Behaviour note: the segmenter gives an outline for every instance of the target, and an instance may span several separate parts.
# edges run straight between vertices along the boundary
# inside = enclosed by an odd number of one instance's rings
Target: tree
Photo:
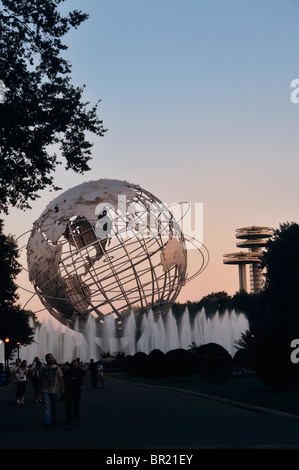
[[[257,330],[265,329],[268,323],[271,316],[269,312],[268,305],[268,299],[267,299],[264,291],[257,293],[248,293],[244,291],[236,293],[232,298],[231,303],[232,307],[238,312],[245,313],[250,326],[250,331],[253,335]]]
[[[241,333],[241,336],[239,340],[236,340],[234,341],[235,345],[234,347],[238,350],[244,349],[245,350],[249,352],[251,352],[253,347],[254,337],[254,335],[248,330],[246,330],[245,333]]]
[[[217,311],[220,313],[222,313],[231,306],[230,305],[231,298],[226,292],[222,291],[220,292],[212,293],[208,295],[203,297],[200,302],[200,306],[205,308],[206,313],[210,313],[213,314]]]
[[[68,48],[62,41],[62,37],[72,28],[76,28],[89,17],[80,11],[75,10],[63,17],[59,11],[59,5],[66,0],[0,0],[0,46],[1,50],[0,63],[0,79],[5,86],[5,99],[0,101],[0,211],[7,213],[10,205],[23,209],[31,207],[28,202],[38,197],[38,191],[47,187],[51,189],[60,189],[55,186],[53,174],[58,164],[62,163],[58,158],[56,153],[50,151],[50,146],[57,146],[66,163],[66,170],[72,169],[79,174],[89,170],[88,162],[91,158],[91,148],[93,144],[86,139],[86,132],[102,137],[106,130],[97,115],[98,102],[88,110],[89,103],[82,100],[84,86],[76,87],[71,84],[71,64],[60,54]]]
[[[248,330],[246,330],[245,333],[241,333],[241,338],[234,341],[235,346],[234,346],[237,350],[233,358],[233,364],[237,367],[243,368],[252,369],[254,364],[253,360],[254,340],[254,335]]]
[[[266,328],[255,333],[254,344],[254,350],[255,369],[258,377],[273,386],[280,388],[299,388],[299,370],[298,365],[291,362],[291,341],[299,337],[299,225],[294,223],[280,224],[280,228],[275,231],[272,239],[268,241],[265,252],[262,257],[262,267],[266,269],[264,295],[267,305],[269,321]]]
[[[29,322],[29,317],[34,315],[31,311],[23,310],[19,305],[15,305],[10,308],[0,312],[0,335],[9,338],[9,343],[7,343],[5,347],[6,355],[6,359],[11,359],[18,347],[18,343],[20,343],[20,346],[24,346],[28,345],[32,343],[34,339],[34,329],[30,327]]]
[[[280,318],[285,315],[298,317],[299,313],[299,291],[298,287],[299,283],[299,225],[295,223],[280,224],[280,228],[274,231],[273,238],[267,242],[266,250],[263,254],[261,267],[266,269],[265,280],[265,292],[267,296],[269,304],[275,317]]]
[[[21,269],[21,267],[17,260],[19,256],[16,242],[12,236],[6,236],[3,232],[3,221],[0,219],[0,283],[1,287],[0,292],[0,338],[9,337],[9,342],[6,346],[6,353],[8,357],[16,350],[18,341],[23,346],[33,343],[34,330],[29,326],[29,314],[33,315],[31,312],[23,310],[17,303],[18,299],[17,290],[17,286],[15,280]]]
[[[208,315],[214,315],[217,311],[221,314],[227,309],[232,308],[232,298],[224,291],[220,292],[213,292],[203,297],[200,301],[194,302],[187,301],[187,303],[182,304],[178,303],[174,303],[172,308],[174,315],[180,315],[184,313],[186,306],[191,316],[192,316],[198,313],[203,307]]]

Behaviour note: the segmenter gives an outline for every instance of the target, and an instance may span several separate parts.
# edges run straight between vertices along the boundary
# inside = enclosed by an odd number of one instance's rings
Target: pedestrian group
[[[80,408],[81,392],[84,387],[84,379],[88,370],[90,371],[92,387],[97,389],[99,385],[104,388],[103,371],[103,366],[101,361],[96,362],[91,358],[88,369],[85,365],[78,357],[70,363],[66,362],[62,367],[57,363],[52,353],[48,353],[45,357],[45,363],[37,357],[35,357],[33,363],[28,366],[27,361],[21,361],[18,357],[15,367],[11,369],[13,387],[18,405],[25,405],[26,388],[29,380],[31,380],[34,391],[35,402],[41,402],[43,405],[43,421],[46,428],[56,424],[56,406],[58,399],[65,404],[65,410],[66,422],[78,425],[80,416]]]

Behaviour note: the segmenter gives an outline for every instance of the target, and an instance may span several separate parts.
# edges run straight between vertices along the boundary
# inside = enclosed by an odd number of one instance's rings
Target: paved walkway
[[[0,449],[106,449],[155,449],[161,452],[165,449],[184,449],[184,454],[189,449],[282,449],[299,448],[299,421],[239,407],[174,390],[162,389],[141,386],[105,377],[105,389],[92,389],[89,375],[87,375],[81,401],[81,417],[79,425],[69,425],[65,422],[64,411],[64,404],[58,402],[58,424],[54,427],[44,430],[42,419],[42,405],[34,402],[32,384],[28,384],[25,407],[17,404],[11,387],[0,390],[0,416],[1,428]]]

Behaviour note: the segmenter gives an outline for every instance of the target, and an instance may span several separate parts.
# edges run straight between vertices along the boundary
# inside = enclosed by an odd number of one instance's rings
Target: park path
[[[42,420],[42,405],[34,402],[31,383],[28,384],[25,406],[17,405],[11,387],[0,390],[0,418],[1,428],[0,449],[161,449],[284,449],[299,448],[299,421],[264,413],[260,413],[177,391],[137,385],[105,377],[105,389],[92,389],[88,374],[85,379],[85,387],[82,391],[80,424],[76,426],[67,424],[64,418],[64,404],[58,402],[58,421],[55,427],[44,430]]]

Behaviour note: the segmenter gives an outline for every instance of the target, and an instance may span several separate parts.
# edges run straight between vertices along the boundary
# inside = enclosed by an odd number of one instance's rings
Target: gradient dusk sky
[[[195,301],[210,293],[224,290],[232,296],[238,289],[238,267],[223,265],[223,254],[236,251],[235,228],[258,224],[275,228],[285,222],[299,222],[298,206],[299,198],[298,170],[299,128],[299,103],[291,102],[291,82],[299,76],[299,2],[295,0],[140,0],[72,0],[62,6],[63,12],[78,9],[91,14],[89,19],[64,39],[69,48],[65,55],[72,64],[72,80],[75,85],[86,84],[85,98],[93,104],[100,98],[99,114],[108,130],[104,138],[95,138],[90,171],[83,176],[59,168],[54,182],[64,189],[56,194],[43,190],[40,199],[32,203],[32,209],[25,212],[14,209],[4,217],[6,234],[11,233],[17,237],[30,229],[48,203],[62,192],[85,181],[106,178],[126,180],[148,190],[168,205],[176,202],[203,203],[203,241],[210,254],[210,261],[204,272],[182,290],[179,301]],[[23,274],[19,283],[31,290]],[[197,257],[192,253],[190,261]]]

